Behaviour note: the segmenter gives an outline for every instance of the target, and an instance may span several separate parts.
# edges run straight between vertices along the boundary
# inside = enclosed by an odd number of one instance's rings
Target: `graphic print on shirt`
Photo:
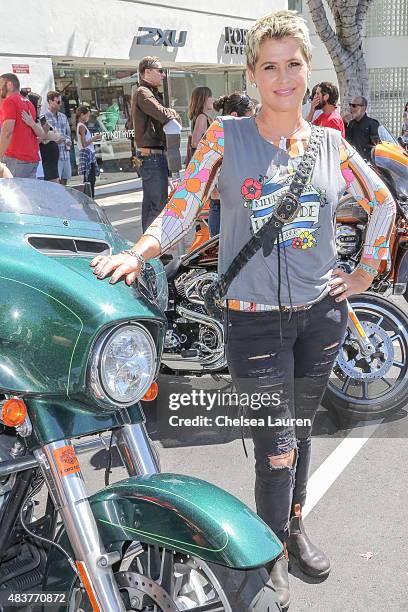
[[[258,232],[261,227],[268,221],[272,214],[277,201],[286,193],[293,178],[291,174],[280,175],[280,171],[278,168],[272,177],[261,177],[257,180],[250,178],[246,178],[241,188],[245,208],[249,205],[250,211],[251,230],[253,234]],[[319,223],[320,208],[324,205],[324,194],[313,187],[309,182],[304,189],[300,199],[300,207],[293,223],[285,224],[282,231],[283,237],[280,242],[285,247],[290,246],[296,249],[306,249],[316,246]]]

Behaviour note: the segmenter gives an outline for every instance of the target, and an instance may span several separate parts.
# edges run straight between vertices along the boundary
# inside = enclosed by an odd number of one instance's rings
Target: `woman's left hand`
[[[22,111],[21,116],[22,120],[29,126],[31,127],[35,125],[35,122],[31,115],[31,114],[26,111]]]
[[[359,270],[358,269],[349,274],[338,268],[333,271],[331,280],[329,281],[330,295],[336,297],[336,301],[340,302],[355,294],[360,294],[367,290],[371,285],[373,279]]]

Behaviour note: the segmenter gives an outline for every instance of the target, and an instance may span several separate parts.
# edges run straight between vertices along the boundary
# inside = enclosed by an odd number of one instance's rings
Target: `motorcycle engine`
[[[336,246],[338,257],[337,265],[347,273],[353,272],[358,262],[358,255],[363,243],[363,237],[364,225],[358,224],[345,224],[343,223],[336,226]]]
[[[341,258],[345,257],[349,257],[358,253],[362,244],[362,226],[354,225],[338,224],[336,230],[336,246],[338,254]]]
[[[220,323],[211,319],[207,314],[204,304],[204,296],[208,288],[217,278],[217,273],[203,269],[193,269],[180,275],[174,282],[174,288],[175,294],[170,301],[173,305],[173,310],[167,312],[168,320],[168,330],[166,335],[164,351],[168,354],[179,355],[186,360],[191,359],[209,369],[218,369],[221,359],[224,368],[223,328]]]

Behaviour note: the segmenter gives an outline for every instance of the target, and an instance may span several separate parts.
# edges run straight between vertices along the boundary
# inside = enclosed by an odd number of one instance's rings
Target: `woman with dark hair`
[[[222,96],[215,100],[213,104],[213,108],[224,116],[228,115],[237,117],[252,116],[255,112],[256,103],[246,94],[236,91],[231,94]]]
[[[214,110],[221,113],[224,116],[228,115],[237,117],[250,116],[255,115],[256,103],[249,97],[245,93],[235,92],[229,95],[222,96],[215,100],[213,104]],[[211,194],[210,199],[209,215],[208,219],[210,238],[220,233],[220,200],[218,190],[215,188]]]
[[[213,106],[212,90],[204,86],[202,87],[196,87],[192,92],[189,105],[188,116],[191,122],[191,135],[189,139],[186,162],[186,166],[194,153],[202,137],[208,128],[211,122],[210,118],[208,116],[208,111],[212,110]]]

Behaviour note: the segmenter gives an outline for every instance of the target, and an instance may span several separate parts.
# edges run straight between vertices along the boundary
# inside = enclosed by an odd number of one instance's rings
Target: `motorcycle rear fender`
[[[239,500],[223,490],[203,480],[183,475],[161,473],[142,477],[132,477],[112,485],[96,493],[90,500],[99,531],[106,548],[119,550],[124,541],[137,540],[163,547],[236,569],[248,569],[260,566],[277,557],[282,549],[281,543],[266,524]]]

